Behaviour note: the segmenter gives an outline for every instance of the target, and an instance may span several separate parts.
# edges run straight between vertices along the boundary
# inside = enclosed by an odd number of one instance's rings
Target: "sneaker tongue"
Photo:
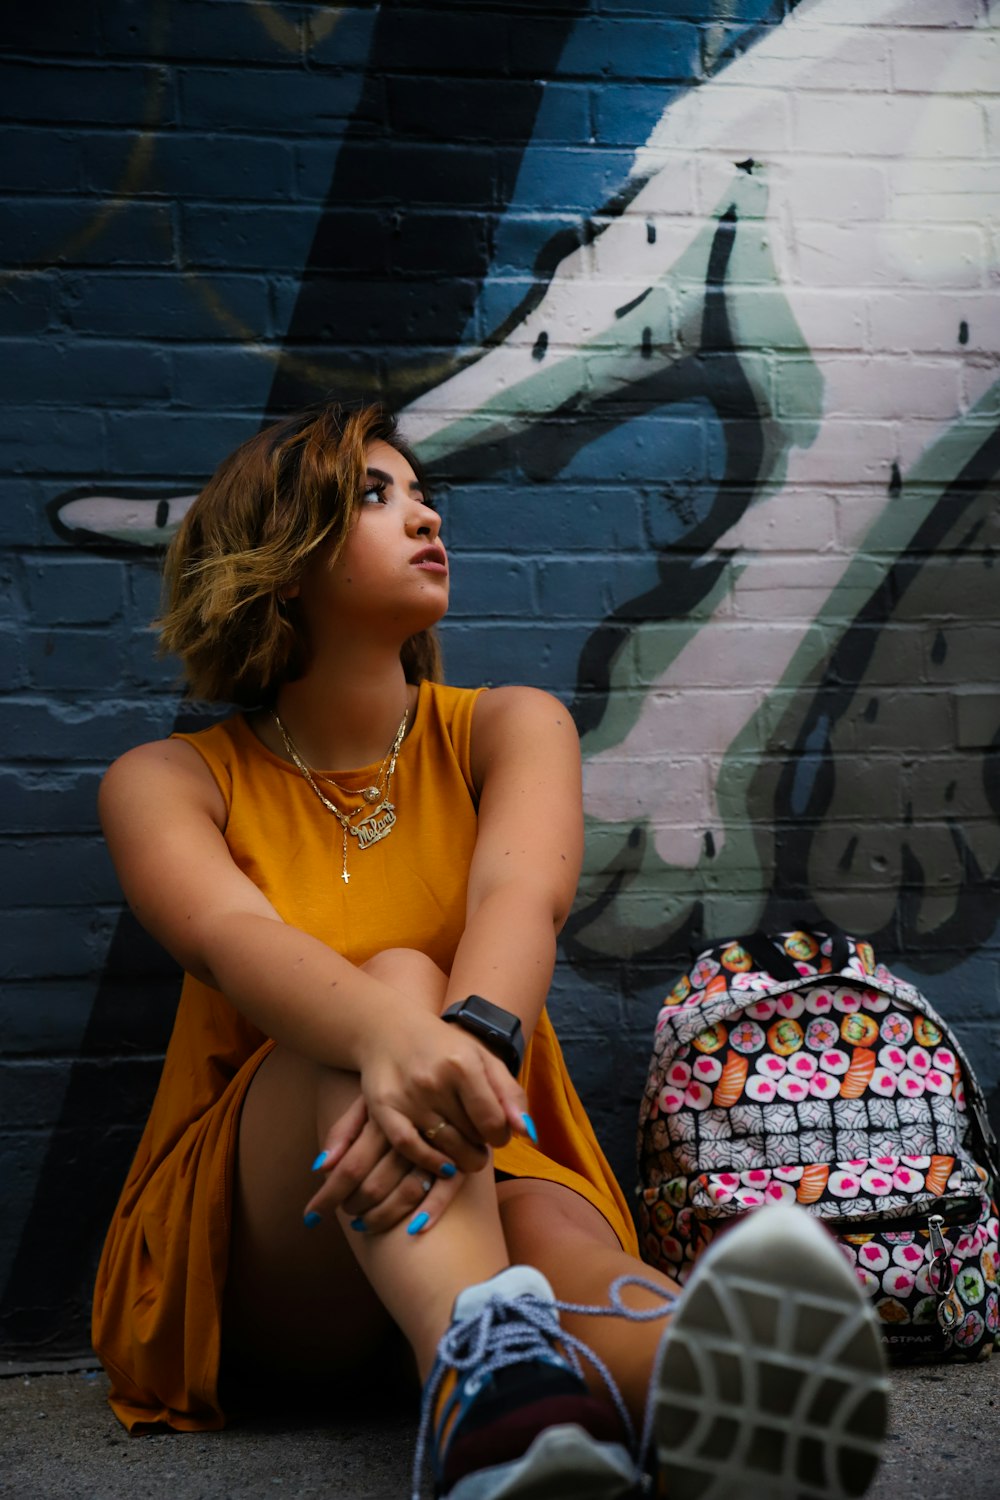
[[[461,1322],[476,1317],[491,1299],[509,1300],[528,1294],[549,1302],[555,1301],[554,1293],[549,1283],[542,1273],[532,1266],[518,1265],[507,1268],[487,1281],[473,1285],[463,1290],[456,1300],[452,1321]]]

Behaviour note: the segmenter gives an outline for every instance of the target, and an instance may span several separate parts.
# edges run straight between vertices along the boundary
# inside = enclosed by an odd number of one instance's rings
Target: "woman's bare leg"
[[[331,1215],[315,1228],[304,1228],[302,1209],[317,1187],[309,1169],[317,1150],[315,1064],[277,1046],[261,1065],[244,1102],[239,1135],[230,1261],[223,1318],[225,1355],[233,1367],[246,1360],[282,1373],[357,1373],[360,1358],[379,1349],[398,1324],[414,1350],[422,1376],[427,1373],[459,1292],[471,1283],[488,1278],[509,1263],[498,1214],[495,1185],[489,1167],[468,1177],[440,1223],[424,1235],[408,1236],[404,1224],[386,1234],[366,1236],[346,1229]],[[439,1009],[446,980],[439,969],[421,955],[393,949],[365,966],[421,1004]],[[357,1078],[343,1073],[344,1109],[357,1097]]]
[[[303,1206],[316,1188],[309,1166],[316,1153],[315,1067],[300,1057],[277,1046],[260,1066],[242,1109],[233,1199],[230,1256],[223,1311],[223,1348],[226,1367],[237,1371],[248,1366],[272,1369],[277,1380],[292,1373],[331,1376],[357,1368],[359,1358],[384,1346],[393,1333],[392,1321],[362,1272],[335,1221],[310,1230],[303,1223]]]
[[[584,1199],[561,1185],[531,1179],[496,1184],[489,1168],[470,1176],[440,1222],[423,1235],[408,1236],[404,1224],[386,1234],[356,1234],[331,1215],[313,1229],[303,1227],[303,1207],[317,1185],[308,1168],[317,1150],[314,1064],[276,1047],[250,1087],[241,1122],[230,1269],[224,1323],[227,1352],[287,1373],[355,1374],[366,1352],[376,1356],[398,1325],[415,1353],[421,1376],[425,1378],[459,1292],[472,1283],[487,1279],[512,1262],[534,1265],[546,1275],[561,1300],[606,1306],[609,1286],[621,1274],[640,1274],[671,1291],[674,1283],[625,1254],[603,1216]],[[636,1420],[641,1420],[648,1381],[663,1322],[639,1324],[618,1319],[564,1316],[565,1326],[598,1352],[612,1371]],[[395,950],[372,959],[369,968],[420,1003],[440,1009],[446,978],[422,955]],[[659,1305],[652,1295],[634,1290],[625,1300],[636,1307]],[[357,1079],[344,1073],[344,1109],[357,1097]]]
[[[617,1276],[638,1275],[668,1292],[678,1292],[677,1284],[624,1252],[606,1219],[585,1199],[561,1184],[533,1179],[500,1182],[497,1189],[506,1244],[512,1262],[532,1264],[548,1278],[559,1300],[590,1305],[608,1305],[608,1289]],[[561,1314],[561,1322],[566,1329],[594,1349],[612,1372],[637,1427],[641,1427],[652,1366],[667,1319],[639,1323],[616,1317],[603,1318]],[[638,1309],[665,1306],[663,1298],[633,1287],[624,1294],[624,1305]],[[601,1377],[588,1369],[588,1380],[595,1392],[603,1390]]]

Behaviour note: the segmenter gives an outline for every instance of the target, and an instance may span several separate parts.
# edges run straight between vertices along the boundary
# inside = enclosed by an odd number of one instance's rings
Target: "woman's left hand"
[[[407,1219],[416,1226],[412,1232],[423,1232],[439,1220],[466,1180],[443,1156],[438,1176],[415,1166],[391,1147],[382,1131],[368,1116],[364,1099],[360,1096],[335,1124],[325,1141],[325,1158],[316,1169],[326,1178],[305,1209],[325,1215],[338,1209],[350,1218],[350,1228],[359,1233],[383,1233]]]

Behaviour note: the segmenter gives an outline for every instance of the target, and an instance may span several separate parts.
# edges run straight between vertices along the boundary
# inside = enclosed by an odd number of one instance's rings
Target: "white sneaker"
[[[414,1467],[412,1500],[418,1500],[425,1450],[432,1453],[435,1495],[446,1500],[624,1500],[634,1494],[640,1476],[631,1452],[620,1440],[630,1421],[611,1377],[587,1346],[560,1326],[559,1305],[546,1278],[532,1266],[513,1266],[463,1291],[456,1300],[452,1321],[438,1347],[438,1358],[425,1387]],[[600,1401],[590,1393],[584,1379],[580,1356],[602,1371],[608,1380],[611,1402]]]
[[[714,1243],[697,1263],[664,1336],[651,1386],[652,1426],[658,1462],[659,1493],[667,1500],[850,1500],[865,1493],[876,1473],[886,1420],[888,1383],[876,1318],[844,1256],[829,1234],[803,1209],[782,1204],[761,1208]]]

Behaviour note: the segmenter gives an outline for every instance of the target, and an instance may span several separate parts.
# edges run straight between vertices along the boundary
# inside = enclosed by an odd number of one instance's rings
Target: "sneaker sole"
[[[599,1442],[575,1424],[551,1427],[540,1433],[523,1456],[515,1461],[466,1475],[448,1492],[447,1500],[620,1500],[635,1493],[638,1477],[635,1463],[626,1449],[620,1445]]]
[[[665,1335],[653,1392],[653,1422],[662,1495],[672,1500],[824,1500],[853,1500],[867,1491],[877,1469],[886,1420],[888,1383],[875,1315],[834,1240],[803,1210],[778,1204],[757,1211],[708,1250],[691,1277]]]

